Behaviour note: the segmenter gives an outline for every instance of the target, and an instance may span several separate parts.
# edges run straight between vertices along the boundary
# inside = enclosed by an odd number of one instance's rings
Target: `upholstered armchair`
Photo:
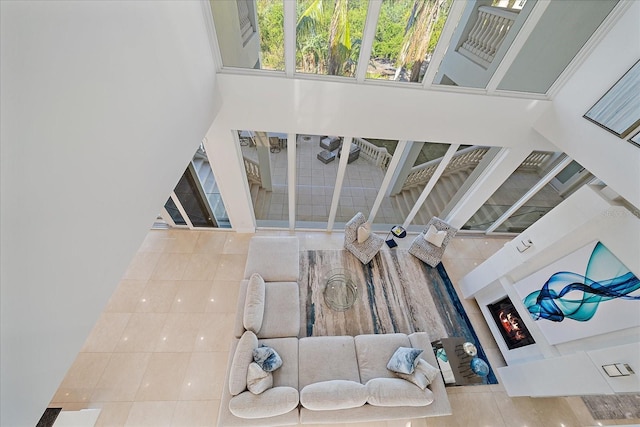
[[[362,230],[361,233],[360,243],[358,240],[358,228],[365,224],[366,220],[364,216],[360,211],[345,225],[345,236],[344,247],[353,254],[364,264],[368,264],[378,252],[384,243],[384,239],[381,237],[369,231]],[[362,238],[362,234],[367,234],[367,231],[369,235],[366,240]]]
[[[426,226],[426,227],[413,241],[409,249],[410,253],[430,266],[435,267],[441,260],[444,252],[449,242],[455,235],[458,230],[437,217],[433,217]]]

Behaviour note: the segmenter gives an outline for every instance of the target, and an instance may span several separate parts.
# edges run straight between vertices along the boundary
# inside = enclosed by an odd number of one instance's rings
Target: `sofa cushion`
[[[234,354],[229,374],[229,392],[234,396],[243,392],[247,387],[247,377],[249,364],[253,362],[253,349],[258,346],[258,340],[255,334],[250,331],[246,331],[242,336],[239,341]]]
[[[248,279],[253,273],[258,273],[263,277],[266,282],[287,281],[297,281],[299,277],[299,243],[297,237],[293,236],[254,236],[250,241],[246,265],[245,267],[244,278]]]
[[[409,382],[399,378],[374,378],[366,383],[369,396],[367,402],[372,405],[379,406],[425,406],[433,403],[433,393],[428,389],[422,390]]]
[[[300,391],[300,403],[305,407],[312,410],[331,410],[353,408],[361,406],[366,403],[368,396],[367,387],[359,382],[343,380],[330,380],[307,385]]]
[[[300,304],[299,287],[297,282],[267,282],[265,289],[265,311],[260,331],[257,335],[261,338],[297,337],[300,331]]]
[[[243,317],[243,322],[244,328],[257,334],[262,325],[265,307],[265,283],[262,277],[258,273],[254,273],[249,280],[246,293]]]
[[[399,334],[380,334],[362,335],[356,336],[354,340],[357,357],[360,379],[363,384],[374,378],[396,378],[393,372],[387,369],[387,364],[394,352],[400,347],[411,347],[409,339],[405,334],[397,333]]]
[[[298,365],[299,361],[298,354],[298,338],[276,338],[274,339],[260,339],[258,344],[263,344],[272,348],[278,352],[283,362],[282,366],[278,369],[272,372],[273,376],[273,387],[286,386],[298,389]]]
[[[253,419],[258,418],[272,417],[286,413],[294,409],[298,406],[299,400],[298,390],[291,387],[275,387],[269,389],[258,395],[249,392],[245,392],[233,397],[229,402],[229,409],[236,417]]]
[[[399,347],[394,353],[387,363],[387,369],[397,373],[408,374],[413,373],[415,366],[418,362],[418,358],[423,351],[422,349],[416,349],[408,347]]]
[[[249,365],[248,369],[247,382],[247,387],[250,392],[254,394],[259,394],[272,387],[273,385],[273,376],[271,372],[267,372],[262,369],[257,363],[254,362]]]
[[[253,361],[259,365],[264,371],[268,372],[272,372],[281,367],[283,363],[282,359],[279,355],[274,349],[263,344],[259,347],[253,350]]]
[[[324,336],[322,337],[307,337],[299,339],[299,385],[301,389],[310,384],[332,380],[344,380],[360,382],[360,377],[358,371],[358,364],[354,342],[354,338],[350,336]]]

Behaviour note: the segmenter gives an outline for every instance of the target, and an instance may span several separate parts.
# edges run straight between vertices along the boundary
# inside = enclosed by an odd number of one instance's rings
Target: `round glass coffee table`
[[[349,270],[341,268],[329,270],[325,277],[325,286],[323,294],[325,302],[333,311],[345,311],[354,305],[358,297],[358,288],[353,273]]]

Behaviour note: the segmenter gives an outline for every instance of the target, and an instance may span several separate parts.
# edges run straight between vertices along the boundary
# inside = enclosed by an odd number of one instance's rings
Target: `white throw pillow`
[[[440,248],[447,234],[445,230],[438,231],[435,226],[431,225],[428,230],[424,237],[426,241],[434,245]]]
[[[395,372],[394,374],[400,378],[404,380],[408,381],[414,384],[423,390],[430,384],[430,382],[424,373],[418,371],[416,366],[416,368],[412,374],[406,374]]]
[[[257,363],[254,362],[249,365],[247,377],[247,387],[250,392],[254,394],[259,394],[272,387],[273,385],[273,373],[264,371]]]
[[[265,283],[262,277],[258,273],[254,273],[250,278],[248,283],[243,316],[243,322],[244,328],[257,334],[261,328],[264,316],[265,294]]]
[[[414,384],[423,390],[435,380],[439,374],[440,370],[434,367],[427,362],[423,359],[419,359],[412,374],[405,374],[396,372],[395,375]]]
[[[424,374],[428,380],[428,385],[432,382],[437,378],[440,373],[439,369],[433,366],[423,359],[419,359],[417,364],[415,368],[415,372],[419,372]]]
[[[370,226],[371,228],[371,226],[369,222],[365,222],[364,224],[357,228],[357,242],[360,244],[364,243],[365,241],[369,239],[371,232]]]
[[[231,395],[235,396],[246,390],[247,382],[248,367],[253,361],[253,351],[258,345],[258,340],[256,335],[250,331],[245,331],[238,343],[232,360],[232,363],[229,374],[229,391]]]

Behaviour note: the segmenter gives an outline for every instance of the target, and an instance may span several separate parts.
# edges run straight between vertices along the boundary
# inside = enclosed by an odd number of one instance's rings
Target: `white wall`
[[[638,23],[640,16],[640,2],[631,1],[629,8],[615,25],[604,37],[554,99],[553,108],[548,110],[533,127],[554,144],[611,187],[635,206],[640,209],[640,149],[590,122],[582,117],[591,107],[640,57],[640,27]]]
[[[506,345],[486,306],[508,295],[521,314],[527,312],[513,284],[592,241],[599,240],[608,248],[636,275],[640,275],[640,238],[640,220],[628,210],[606,199],[595,189],[590,186],[584,186],[538,221],[461,280],[460,285],[464,297],[476,299],[503,356],[509,366],[498,371],[509,395],[525,395],[538,396],[547,395],[608,394],[621,390],[639,392],[640,382],[637,376],[631,379],[634,384],[625,384],[629,379],[610,380],[602,371],[597,363],[592,362],[596,355],[608,363],[621,362],[630,363],[632,367],[640,366],[640,352],[619,353],[616,349],[622,345],[640,342],[640,328],[633,327],[553,345],[549,343],[535,321],[525,314],[521,317],[535,340],[535,344],[511,350]],[[533,246],[521,254],[515,246],[524,238],[531,238]],[[584,381],[587,369],[597,375],[587,387]],[[565,363],[575,366],[574,370],[564,370],[561,374],[555,369]],[[551,384],[543,380],[551,373],[558,380]]]
[[[214,118],[214,65],[200,2],[90,2],[26,1],[22,2],[1,2],[1,204],[1,382],[0,424],[8,426],[35,426],[123,273]]]
[[[550,105],[550,101],[510,98],[426,90],[380,85],[358,85],[348,78],[345,82],[307,79],[288,79],[281,77],[220,74],[218,78],[225,103],[223,111],[215,122],[230,129],[240,129],[317,134],[326,134],[436,142],[501,146],[531,144],[533,148],[549,149],[539,135],[532,135],[531,126]]]

